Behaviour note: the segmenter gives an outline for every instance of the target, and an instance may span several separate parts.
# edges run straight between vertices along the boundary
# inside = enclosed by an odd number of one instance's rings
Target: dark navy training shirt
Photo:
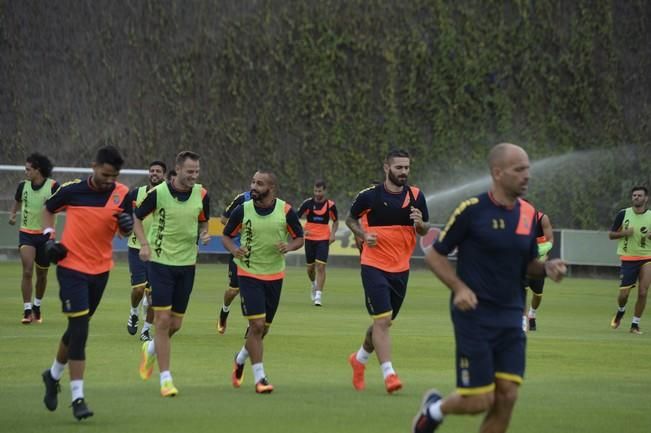
[[[447,255],[458,247],[457,275],[476,295],[479,300],[477,310],[462,312],[451,306],[454,320],[476,320],[481,325],[495,327],[520,327],[524,308],[524,291],[523,284],[528,264],[537,257],[538,251],[536,240],[537,227],[536,210],[529,204],[519,199],[511,209],[495,202],[488,192],[463,201],[452,214],[447,224],[433,246],[438,253]]]

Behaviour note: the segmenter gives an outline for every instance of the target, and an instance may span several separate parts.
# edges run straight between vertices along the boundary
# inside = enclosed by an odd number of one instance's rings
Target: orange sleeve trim
[[[202,187],[201,190],[201,198],[204,199],[207,194],[207,189],[206,189]]]
[[[284,207],[284,211],[285,215],[291,210],[291,204],[290,204],[286,202],[285,201]]]

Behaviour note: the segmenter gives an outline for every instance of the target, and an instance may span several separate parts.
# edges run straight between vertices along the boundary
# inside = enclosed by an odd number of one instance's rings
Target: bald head
[[[493,193],[498,197],[500,202],[506,204],[512,204],[519,197],[526,193],[528,186],[530,165],[527,153],[520,147],[516,145],[508,143],[500,143],[491,149],[488,156],[488,161],[490,169],[490,173],[493,180]]]
[[[509,143],[499,143],[493,147],[490,151],[488,155],[488,161],[489,169],[492,171],[494,168],[503,167],[508,160],[515,155],[521,156],[522,154],[526,155],[526,152],[519,146]]]

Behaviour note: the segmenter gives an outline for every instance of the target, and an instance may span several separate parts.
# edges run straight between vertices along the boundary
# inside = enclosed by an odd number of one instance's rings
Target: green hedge
[[[531,199],[550,214],[556,226],[583,228],[607,227],[616,209],[628,203],[628,190],[633,182],[649,182],[649,139],[651,71],[651,6],[647,1],[534,1],[338,0],[230,2],[214,1],[61,1],[53,2],[0,0],[0,137],[3,153],[19,164],[35,148],[49,153],[58,164],[87,165],[99,142],[110,137],[127,152],[130,167],[144,166],[151,158],[172,158],[179,150],[190,147],[203,155],[203,182],[209,187],[215,208],[220,209],[247,183],[255,168],[263,165],[278,172],[283,196],[296,204],[311,192],[312,179],[325,176],[342,209],[371,180],[381,177],[381,157],[391,146],[404,147],[414,154],[412,179],[429,193],[468,180],[464,173],[485,171],[483,161],[489,147],[502,140],[522,144],[534,160],[595,148],[613,157],[599,160],[599,171],[573,176],[559,184],[559,176],[537,176],[532,183]],[[449,209],[431,209],[439,222]]]

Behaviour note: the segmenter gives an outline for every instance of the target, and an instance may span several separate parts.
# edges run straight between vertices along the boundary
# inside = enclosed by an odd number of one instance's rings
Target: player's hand
[[[545,271],[547,276],[554,281],[557,282],[561,281],[567,272],[567,268],[566,264],[563,260],[559,259],[552,259],[544,262]]]
[[[282,254],[286,254],[289,250],[288,251],[288,246],[287,242],[284,242],[282,241],[278,243],[277,246],[278,251]]]
[[[53,239],[49,239],[44,245],[46,255],[51,263],[56,264],[61,260],[65,258],[67,254],[67,248],[62,244],[57,242]]]
[[[622,234],[627,237],[633,236],[635,232],[634,228],[633,227],[629,227],[627,228],[622,230]]]
[[[127,235],[131,233],[133,229],[133,219],[131,215],[125,212],[114,214],[117,218],[118,225],[121,233]]]
[[[471,289],[464,285],[460,289],[455,290],[453,298],[453,305],[461,311],[466,311],[473,310],[477,307],[478,301],[475,293]]]
[[[423,224],[422,213],[420,210],[413,206],[411,206],[410,211],[410,219],[413,221],[414,225],[420,226]]]
[[[247,256],[249,252],[248,250],[249,249],[244,246],[240,246],[240,247],[236,249],[233,253],[233,256],[236,258],[241,259]]]
[[[304,230],[303,235],[304,239],[305,238],[309,235],[310,232],[308,230]]]
[[[11,214],[8,220],[9,225],[15,225],[16,221],[16,214]]]
[[[201,230],[199,237],[203,245],[207,245],[211,239],[211,237],[208,231],[206,230],[202,231]]]
[[[141,245],[141,247],[139,253],[139,258],[144,262],[148,262],[150,259],[151,255],[151,251],[149,245]]]
[[[377,234],[375,233],[368,233],[368,232],[364,234],[364,243],[370,247],[373,247],[377,245]]]
[[[335,235],[333,234],[332,233],[329,239],[329,244],[330,244],[334,243],[336,239],[335,240]]]

